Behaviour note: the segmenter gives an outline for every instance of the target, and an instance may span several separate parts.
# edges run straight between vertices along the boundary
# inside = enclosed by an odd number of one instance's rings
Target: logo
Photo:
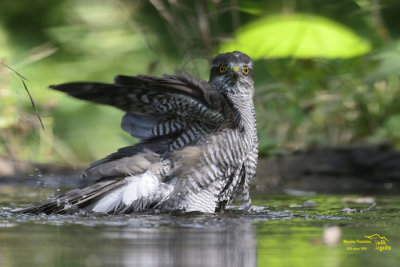
[[[364,236],[364,239],[348,240],[343,240],[343,244],[345,245],[345,249],[349,251],[366,251],[369,249],[373,249],[379,252],[386,251],[391,251],[392,249],[391,245],[390,244],[390,240],[387,239],[386,236],[381,236],[378,234],[374,234],[369,236],[367,235]]]
[[[370,236],[365,235],[364,237],[369,239],[375,243],[375,249],[380,252],[383,251],[387,250],[391,250],[390,241],[385,237],[387,236],[382,236],[382,237],[378,234],[374,234]]]

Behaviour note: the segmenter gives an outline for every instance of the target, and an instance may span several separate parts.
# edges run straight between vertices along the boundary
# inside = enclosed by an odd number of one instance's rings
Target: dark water
[[[268,195],[258,193],[253,201],[254,209],[250,212],[235,210],[228,211],[222,214],[151,214],[147,213],[119,216],[99,216],[85,214],[46,216],[12,215],[10,210],[38,200],[47,198],[52,193],[57,193],[56,189],[21,186],[0,186],[0,266],[257,266],[400,266],[400,197],[376,197],[372,199],[362,199],[358,196],[318,195]],[[386,237],[385,244],[379,246],[387,249],[380,251],[376,250],[376,240],[365,238],[375,234]],[[359,240],[363,242],[370,239],[370,243],[347,243]],[[357,204],[347,201],[369,202]]]

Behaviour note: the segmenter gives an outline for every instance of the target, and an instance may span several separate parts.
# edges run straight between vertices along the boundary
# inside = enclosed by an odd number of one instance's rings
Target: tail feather
[[[77,210],[79,208],[84,208],[90,211],[109,214],[119,214],[147,209],[151,207],[155,207],[159,205],[168,198],[173,189],[173,186],[161,182],[159,177],[150,171],[147,171],[141,174],[124,178],[117,178],[101,181],[87,187],[80,189],[74,189],[56,197],[33,205],[25,208],[20,209],[13,211],[16,213],[23,213],[38,214],[42,213],[51,214],[61,214]]]
[[[67,192],[54,198],[49,199],[35,204],[26,208],[18,209],[13,212],[17,213],[21,213],[38,214],[42,213],[51,214],[62,214],[74,209],[84,207],[90,204],[95,199],[100,196],[117,188],[122,186],[127,181],[121,178],[119,179],[115,179],[103,181],[94,184],[81,189],[75,189]]]

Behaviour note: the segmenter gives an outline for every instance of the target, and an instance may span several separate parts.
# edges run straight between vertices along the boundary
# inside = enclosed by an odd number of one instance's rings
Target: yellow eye
[[[248,66],[244,66],[243,69],[243,73],[246,75],[248,75],[250,70]]]
[[[226,66],[224,65],[220,65],[219,67],[219,71],[220,73],[224,73],[226,70]]]

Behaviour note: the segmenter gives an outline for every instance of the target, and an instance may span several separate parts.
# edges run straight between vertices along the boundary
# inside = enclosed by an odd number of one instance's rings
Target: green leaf
[[[253,22],[245,26],[239,30],[234,41],[223,44],[220,50],[225,51],[239,50],[246,53],[254,59],[267,58],[282,58],[286,57],[307,58],[321,57],[326,58],[348,58],[357,56],[370,52],[371,46],[367,41],[360,38],[350,29],[343,25],[324,17],[302,14],[295,15],[282,15],[263,18]]]

